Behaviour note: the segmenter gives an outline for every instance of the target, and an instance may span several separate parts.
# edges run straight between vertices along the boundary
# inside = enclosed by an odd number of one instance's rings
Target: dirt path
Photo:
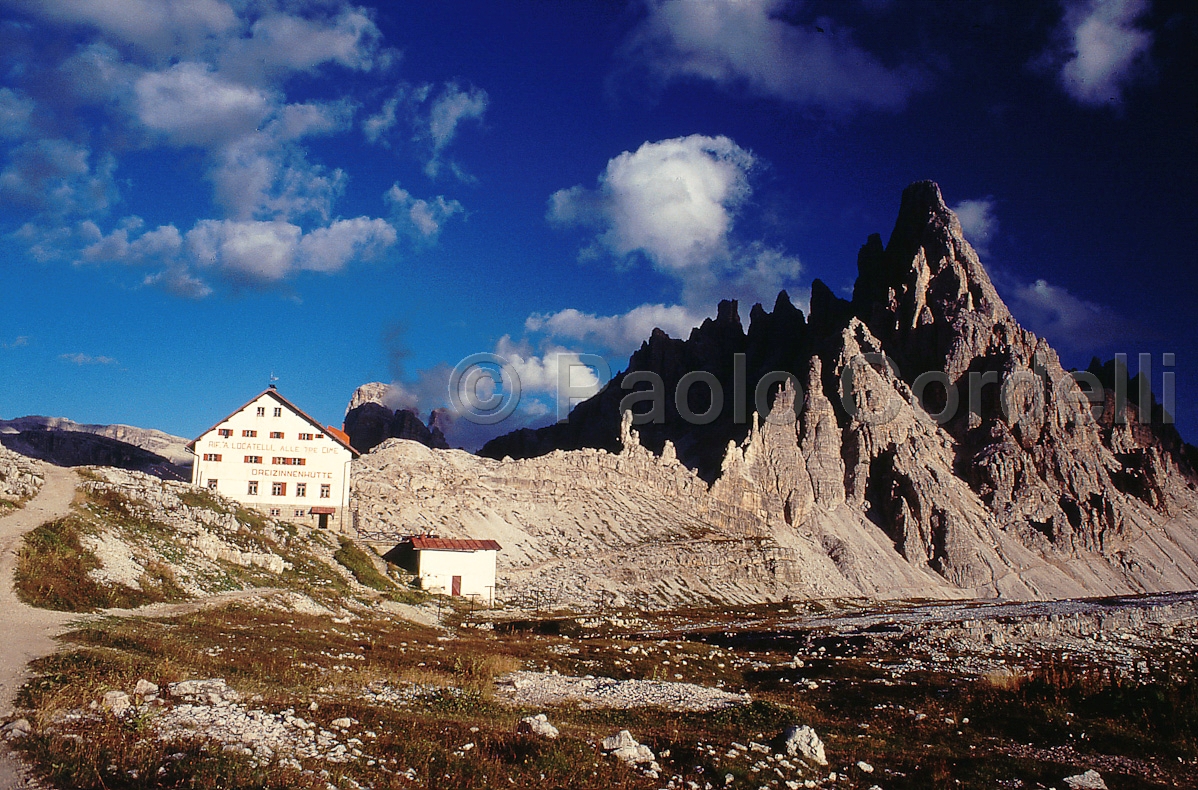
[[[74,497],[78,478],[73,470],[45,465],[45,484],[38,495],[19,510],[0,519],[0,658],[0,720],[11,718],[16,693],[26,677],[26,666],[30,661],[53,652],[58,648],[54,639],[77,615],[32,608],[19,601],[13,589],[13,575],[16,564],[16,552],[25,533],[48,521],[67,515]],[[0,743],[0,790],[12,790],[35,787],[28,779],[22,765],[7,749],[6,745]]]

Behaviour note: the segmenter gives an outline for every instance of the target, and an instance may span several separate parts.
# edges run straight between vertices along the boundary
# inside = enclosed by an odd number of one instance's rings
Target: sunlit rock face
[[[745,331],[735,302],[728,301],[684,341],[656,330],[608,387],[574,409],[568,422],[494,439],[475,457],[455,453],[452,463],[390,443],[360,460],[359,496],[386,528],[400,526],[381,503],[394,504],[449,535],[516,540],[513,550],[499,555],[511,586],[579,600],[641,595],[664,602],[697,597],[734,600],[826,595],[1051,598],[1189,589],[1198,586],[1198,506],[1193,449],[1182,442],[1153,397],[1120,368],[1095,362],[1085,378],[1064,370],[1054,349],[1014,320],[934,182],[919,182],[905,190],[890,241],[872,235],[859,253],[859,278],[849,301],[815,281],[806,317],[782,292],[771,312],[754,305]],[[719,383],[725,403],[714,419],[701,425],[682,417],[673,393],[694,370]],[[620,403],[635,387],[622,386],[627,376],[654,373],[666,392],[663,422],[634,425]],[[681,405],[698,414],[711,406],[710,388],[696,385]]]

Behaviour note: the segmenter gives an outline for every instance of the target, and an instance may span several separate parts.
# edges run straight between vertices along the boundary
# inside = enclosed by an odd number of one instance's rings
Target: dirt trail
[[[16,553],[24,534],[42,524],[69,514],[78,479],[74,471],[46,464],[44,485],[38,495],[19,510],[0,519],[0,651],[0,720],[6,720],[12,715],[16,692],[26,677],[26,666],[30,661],[53,652],[58,648],[54,637],[79,615],[33,608],[26,605],[17,598],[13,588],[13,575],[16,564]],[[8,752],[6,745],[0,744],[0,790],[12,790],[35,787],[18,760]]]

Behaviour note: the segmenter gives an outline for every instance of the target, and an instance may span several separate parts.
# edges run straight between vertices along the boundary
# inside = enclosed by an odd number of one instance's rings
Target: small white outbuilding
[[[479,602],[489,605],[494,603],[497,552],[502,548],[495,540],[453,539],[432,536],[415,536],[405,539],[386,555],[386,559],[416,575],[422,588],[427,591],[455,596],[476,596]]]

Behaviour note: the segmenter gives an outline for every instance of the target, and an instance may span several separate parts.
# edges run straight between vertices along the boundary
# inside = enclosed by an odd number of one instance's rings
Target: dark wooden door
[[[451,588],[451,596],[461,596],[461,585],[462,577],[456,575],[452,577]]]
[[[328,529],[328,522],[329,516],[326,514],[319,514],[318,519],[318,524],[319,528],[324,529]]]

